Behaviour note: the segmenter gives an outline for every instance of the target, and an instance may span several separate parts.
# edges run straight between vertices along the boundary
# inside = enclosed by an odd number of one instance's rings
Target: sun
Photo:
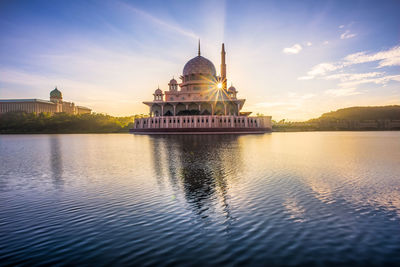
[[[218,89],[222,89],[222,83],[218,83],[217,86]]]

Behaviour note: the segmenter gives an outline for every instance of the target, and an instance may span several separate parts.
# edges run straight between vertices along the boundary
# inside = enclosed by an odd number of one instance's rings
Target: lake
[[[400,263],[400,132],[301,132],[295,133],[273,133],[261,135],[199,135],[153,136],[124,134],[16,135],[0,135],[0,265],[27,264],[156,265],[300,265],[376,265]]]

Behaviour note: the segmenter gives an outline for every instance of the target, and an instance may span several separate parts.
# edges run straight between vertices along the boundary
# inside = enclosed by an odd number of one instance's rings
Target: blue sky
[[[179,77],[186,62],[197,54],[197,38],[201,39],[202,55],[210,59],[219,71],[221,42],[226,42],[228,83],[232,82],[239,92],[239,97],[246,98],[245,110],[271,115],[276,119],[302,120],[318,116],[322,113],[348,106],[400,104],[400,1],[121,1],[3,1],[0,7],[0,98],[48,98],[49,92],[56,84],[63,93],[64,99],[93,108],[95,112],[102,112],[114,115],[128,115],[148,112],[142,101],[152,99],[152,94],[158,85],[165,91],[172,76]]]

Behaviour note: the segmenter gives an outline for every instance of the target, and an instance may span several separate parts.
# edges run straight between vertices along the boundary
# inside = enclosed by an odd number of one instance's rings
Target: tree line
[[[144,115],[138,115],[122,117],[115,117],[105,114],[97,113],[76,115],[64,113],[57,113],[53,114],[47,113],[39,113],[39,114],[23,112],[11,112],[0,115],[0,133],[81,133],[112,133],[127,132],[133,127],[134,119],[137,118],[144,117]]]
[[[395,128],[385,128],[385,121],[400,121],[400,105],[391,105],[389,106],[378,106],[356,107],[351,107],[340,109],[322,114],[319,118],[312,119],[300,122],[292,122],[284,119],[279,121],[273,121],[273,130],[278,131],[308,131],[331,130],[342,130],[363,129],[362,122],[373,122],[371,129],[381,130],[384,129],[398,129],[397,123]]]

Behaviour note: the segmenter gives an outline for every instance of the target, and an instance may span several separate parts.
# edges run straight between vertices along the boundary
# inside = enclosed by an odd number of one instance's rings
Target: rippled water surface
[[[279,133],[235,136],[229,135],[141,136],[126,134],[68,135],[0,135],[0,264],[28,264],[159,265],[176,264],[185,265],[289,265],[308,264],[313,265],[342,264],[375,265],[400,263],[400,132],[314,132],[310,133]]]

